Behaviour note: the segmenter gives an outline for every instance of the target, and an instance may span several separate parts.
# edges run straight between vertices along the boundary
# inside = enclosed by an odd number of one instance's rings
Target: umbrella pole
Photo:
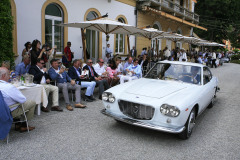
[[[128,55],[130,55],[130,44],[129,35],[127,35],[127,39],[128,49]]]
[[[156,48],[157,58],[158,60],[158,39],[156,37]]]
[[[86,51],[85,38],[84,29],[81,28],[82,42],[84,55],[84,61],[86,64],[87,58]]]

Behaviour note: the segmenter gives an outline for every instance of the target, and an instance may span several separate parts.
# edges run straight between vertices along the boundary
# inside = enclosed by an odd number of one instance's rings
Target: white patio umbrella
[[[70,27],[78,28],[87,29],[93,30],[105,33],[106,35],[111,34],[129,34],[137,32],[136,31],[136,27],[135,27],[131,25],[126,24],[119,22],[118,21],[107,18],[101,18],[99,19],[88,21],[79,22],[75,23],[71,23],[59,24],[59,26]],[[140,29],[137,31],[140,32]]]
[[[94,30],[97,31],[102,32],[106,34],[106,39],[108,39],[109,34],[122,34],[129,35],[137,32],[139,33],[143,32],[142,30],[135,27],[131,25],[126,24],[107,18],[99,18],[99,19],[88,21],[79,22],[75,23],[72,23],[58,24],[58,26],[69,27],[77,28],[81,28],[82,34],[83,42],[84,58],[86,62],[86,53],[85,42],[83,37],[84,29]],[[129,45],[129,39],[128,41],[128,47]]]
[[[166,36],[172,36],[174,35],[168,32],[161,31],[154,28],[143,28],[145,29],[136,30],[136,32],[130,35],[132,35],[144,37],[150,40],[154,39],[155,38],[159,38],[163,39]],[[158,46],[157,43],[158,43],[156,40],[156,46]],[[157,50],[157,56],[158,54],[158,48]]]
[[[163,38],[165,36],[172,36],[174,35],[168,32],[161,31],[154,28],[143,28],[145,29],[140,29],[136,30],[136,32],[131,34],[131,35],[140,36],[147,38],[150,40],[154,38]]]
[[[183,40],[182,38],[180,41],[191,44],[195,44],[196,46],[197,43],[201,43],[208,42],[208,41],[198,38],[194,37],[183,36]]]
[[[214,42],[210,42],[208,41],[206,42],[198,42],[197,45],[204,46],[215,46],[224,47],[225,45]]]

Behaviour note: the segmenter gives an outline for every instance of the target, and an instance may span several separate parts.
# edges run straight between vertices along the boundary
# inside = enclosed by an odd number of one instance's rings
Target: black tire
[[[196,115],[196,110],[197,109],[193,108],[190,113],[187,121],[185,125],[185,130],[182,132],[178,134],[179,138],[183,139],[184,140],[188,139],[191,135],[192,133],[192,131],[195,125]]]

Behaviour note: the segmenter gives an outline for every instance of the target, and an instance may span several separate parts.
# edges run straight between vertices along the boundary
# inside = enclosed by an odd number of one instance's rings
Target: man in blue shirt
[[[125,82],[123,81],[131,81],[136,79],[141,78],[142,73],[141,68],[141,67],[138,63],[138,59],[134,59],[133,65],[132,63],[129,67],[128,67],[125,69],[127,73],[128,74],[124,76],[124,75],[120,77],[120,82],[121,84]]]
[[[111,55],[109,56],[112,57],[112,49],[110,48],[110,44],[107,44],[106,53],[107,54]]]
[[[28,72],[30,68],[30,59],[28,55],[25,55],[23,58],[23,62],[22,62],[15,67],[15,74],[16,76],[20,76],[26,73],[28,73]]]
[[[73,66],[69,68],[68,73],[68,74],[72,79],[76,79],[77,84],[81,85],[81,88],[87,88],[86,90],[85,97],[85,101],[91,102],[96,99],[93,97],[93,93],[95,88],[96,82],[94,81],[89,82],[86,76],[85,75],[81,75],[82,71],[80,67],[80,61],[77,59],[76,58],[73,62]]]
[[[4,67],[0,67],[0,89],[2,93],[4,100],[7,105],[8,106],[15,105],[13,104],[19,103],[23,104],[23,106],[25,110],[29,110],[26,114],[28,120],[31,120],[33,117],[36,104],[35,102],[26,100],[26,98],[16,87],[9,83],[8,83],[10,76],[8,69]],[[23,114],[22,110],[19,106],[15,106],[17,107],[10,108],[12,116],[14,117],[18,117]],[[21,132],[27,131],[26,123],[21,123],[23,124],[18,124],[18,128],[15,129],[19,130]],[[36,128],[34,127],[30,127],[29,125],[29,130],[32,130]],[[17,125],[15,126],[17,127]]]
[[[129,57],[127,62],[124,64],[123,73],[126,74],[126,68],[128,68],[132,63],[132,59],[133,61],[132,57]]]

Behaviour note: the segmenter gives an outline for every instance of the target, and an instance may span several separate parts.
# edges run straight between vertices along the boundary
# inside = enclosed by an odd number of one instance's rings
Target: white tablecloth
[[[31,87],[21,86],[17,87],[23,94],[26,98],[27,100],[31,100],[35,101],[38,106],[38,115],[40,115],[40,105],[42,102],[42,106],[46,108],[48,104],[48,100],[45,89],[44,88],[42,85],[36,85]]]

